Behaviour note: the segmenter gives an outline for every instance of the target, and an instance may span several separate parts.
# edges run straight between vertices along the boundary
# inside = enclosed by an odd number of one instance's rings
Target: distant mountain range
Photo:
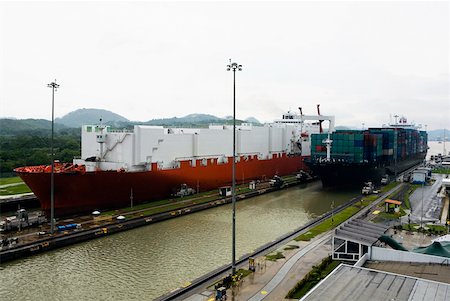
[[[100,118],[102,123],[118,128],[130,128],[136,124],[157,125],[164,126],[205,127],[211,124],[231,124],[233,120],[226,117],[222,118],[207,114],[192,114],[182,117],[177,117],[157,119],[146,121],[132,121],[120,115],[110,111],[101,109],[92,109],[82,108],[69,113],[60,118],[55,119],[55,131],[67,130],[66,131],[81,127],[84,124],[100,124]],[[28,135],[41,134],[49,134],[51,131],[51,121],[43,119],[24,119],[2,118],[0,121],[0,135],[4,136],[24,134]],[[237,125],[246,122],[256,124],[261,124],[255,117],[248,117],[245,121],[237,120]]]
[[[126,123],[130,121],[128,119],[120,115],[107,110],[99,109],[89,109],[83,108],[69,113],[65,115],[61,118],[56,118],[54,123],[59,123],[69,127],[79,127],[84,124],[96,124],[100,123],[101,118],[103,123],[111,124],[118,123]]]
[[[60,118],[55,118],[55,131],[70,131],[84,124],[100,124],[100,117],[103,123],[118,128],[129,128],[136,124],[159,125],[164,126],[205,127],[211,124],[232,124],[232,116],[228,116],[221,118],[213,115],[196,113],[181,117],[154,119],[147,121],[132,121],[120,115],[110,111],[101,109],[92,109],[82,108],[69,113]],[[4,118],[0,120],[0,135],[7,135],[30,134],[46,132],[49,133],[51,129],[51,121],[40,119],[14,119]],[[444,136],[444,129],[428,131],[428,139],[431,141],[442,140]],[[244,120],[237,120],[237,125],[244,122],[251,123],[258,125],[261,124],[255,117],[250,117]],[[450,130],[445,130],[446,140],[450,140]],[[336,126],[336,129],[349,129],[348,127],[342,126]]]
[[[435,130],[427,131],[428,135],[428,140],[431,141],[443,141],[444,137],[446,137],[446,141],[450,141],[450,130],[446,129],[437,129],[439,130]]]
[[[147,121],[132,121],[120,115],[107,110],[95,109],[78,109],[78,110],[71,112],[60,118],[55,119],[55,122],[70,127],[79,127],[84,124],[98,124],[101,118],[103,123],[116,127],[129,127],[138,124],[169,126],[204,126],[213,123],[229,123],[229,118],[222,118],[207,114],[192,114],[182,117],[174,117],[170,118],[154,119]],[[251,122],[257,124],[261,124],[254,117],[250,117],[245,122]],[[239,119],[238,123],[244,122]]]

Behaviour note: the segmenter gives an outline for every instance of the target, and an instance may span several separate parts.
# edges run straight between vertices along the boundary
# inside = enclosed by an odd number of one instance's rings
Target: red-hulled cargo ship
[[[117,131],[102,125],[84,125],[82,129],[82,159],[74,159],[73,163],[55,164],[54,181],[54,209],[58,217],[104,209],[111,209],[129,206],[132,198],[134,204],[167,198],[183,183],[199,191],[211,190],[231,183],[232,163],[232,126],[212,125],[208,128],[166,128],[158,126],[150,126],[136,125],[132,131],[123,130]],[[236,183],[268,179],[276,175],[287,175],[307,169],[303,160],[310,155],[310,134],[321,132],[321,122],[325,120],[330,122],[329,131],[333,130],[335,117],[322,115],[310,116],[288,112],[282,118],[264,126],[256,126],[244,123],[236,128]],[[51,170],[50,166],[31,166],[14,169],[40,200],[42,210],[48,214],[50,210]],[[305,122],[312,120],[316,122]]]

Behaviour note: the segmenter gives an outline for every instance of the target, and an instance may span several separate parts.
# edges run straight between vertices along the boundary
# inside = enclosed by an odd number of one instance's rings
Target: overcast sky
[[[280,117],[283,112],[302,107],[305,114],[316,114],[316,104],[320,103],[322,115],[336,115],[336,125],[357,126],[378,126],[389,121],[389,115],[405,115],[409,120],[428,125],[428,129],[450,128],[449,73],[449,1],[424,2],[252,2],[21,2],[0,2],[0,117],[51,119],[51,91],[46,85],[55,79],[62,85],[56,93],[55,116],[60,117],[78,108],[98,108],[110,110],[131,120],[144,121],[151,119],[186,115],[192,113],[206,113],[221,117],[232,114],[232,73],[225,70],[229,58],[243,65],[243,71],[236,74],[237,88],[237,118],[253,116],[262,121],[270,121]]]

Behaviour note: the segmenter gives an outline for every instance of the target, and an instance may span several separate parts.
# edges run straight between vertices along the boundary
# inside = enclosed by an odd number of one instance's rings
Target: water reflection
[[[214,269],[231,261],[231,204],[106,237],[17,261],[0,265],[0,299],[5,300],[15,299],[26,300],[46,299],[52,300],[123,299],[132,300],[153,299],[182,285]],[[300,226],[312,218],[329,210],[333,199],[336,207],[356,195],[358,191],[322,191],[320,181],[310,184],[272,193],[237,203],[237,212],[236,221],[237,233],[236,252],[238,257]]]

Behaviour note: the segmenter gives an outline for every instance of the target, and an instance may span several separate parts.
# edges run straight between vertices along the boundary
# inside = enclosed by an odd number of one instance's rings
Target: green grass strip
[[[409,189],[407,194],[404,199],[403,205],[406,209],[410,209],[411,207],[409,198],[417,188],[421,186],[422,185],[411,185],[411,188]]]
[[[323,279],[335,269],[341,262],[337,261],[331,260],[331,256],[327,256],[329,257],[324,258],[321,263],[317,266],[313,266],[311,271],[289,291],[285,298],[288,299],[297,299],[297,300],[301,298],[319,282]]]
[[[290,250],[297,249],[300,247],[296,245],[289,245],[285,247],[284,250]]]
[[[393,181],[394,182],[390,182],[388,185],[384,186],[380,189],[382,193],[385,193],[400,184],[399,182]]]
[[[428,233],[440,235],[448,233],[447,228],[446,226],[442,225],[434,225],[428,224],[424,225],[425,228],[429,228],[427,230],[419,228],[420,224],[414,223],[416,224],[405,224],[401,225],[403,231],[404,230],[414,232],[428,232]]]
[[[216,189],[211,191],[209,191],[184,197],[174,198],[157,201],[136,205],[132,207],[128,207],[104,212],[101,213],[102,216],[125,214],[136,211],[143,210],[130,215],[131,217],[135,216],[148,215],[155,214],[167,211],[176,210],[184,207],[189,206],[196,204],[201,204],[209,202],[224,199],[216,193]],[[245,184],[237,187],[236,191],[238,195],[250,192],[251,191]]]
[[[253,273],[252,271],[245,269],[239,269],[236,271],[236,275],[240,275],[240,278],[242,278],[246,277],[252,273]]]
[[[345,221],[359,211],[362,208],[358,205],[354,205],[344,209],[344,210],[334,215],[332,219],[331,217],[314,227],[307,232],[298,236],[293,240],[300,241],[308,241],[320,234],[328,231],[334,228],[338,225]],[[364,201],[363,204],[364,206]]]
[[[267,260],[274,261],[278,260],[279,259],[285,258],[285,256],[280,252],[275,253],[277,254],[269,254],[265,256]]]
[[[3,188],[0,188],[0,194],[1,196],[12,195],[27,193],[30,193],[31,191],[28,186],[25,185],[25,183],[22,183],[22,184],[11,186]]]
[[[439,169],[435,169],[431,172],[433,173],[442,174],[450,174],[450,169],[448,168],[437,168]]]
[[[0,185],[12,184],[16,183],[20,183],[23,181],[19,178],[21,177],[10,177],[8,178],[0,178]]]

